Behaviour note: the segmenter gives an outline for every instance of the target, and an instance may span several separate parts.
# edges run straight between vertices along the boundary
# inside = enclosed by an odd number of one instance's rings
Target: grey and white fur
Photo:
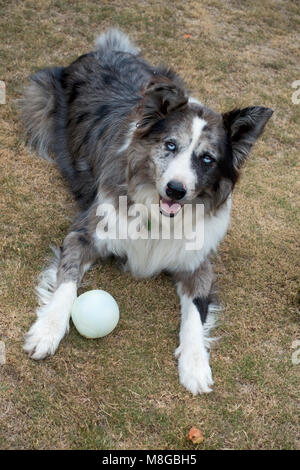
[[[216,113],[188,95],[183,81],[171,69],[151,66],[139,54],[139,50],[126,35],[114,28],[98,37],[95,50],[80,57],[68,67],[55,67],[42,70],[33,75],[21,101],[22,116],[27,131],[29,144],[43,156],[54,159],[77,201],[80,212],[50,266],[42,274],[37,291],[40,301],[36,320],[26,336],[24,348],[34,360],[54,354],[69,327],[70,310],[77,294],[77,289],[84,274],[95,261],[113,255],[121,259],[134,276],[141,277],[152,276],[164,271],[174,278],[181,305],[180,343],[175,353],[178,361],[180,383],[194,394],[212,391],[213,382],[209,361],[209,334],[218,307],[215,301],[213,272],[210,257],[226,234],[230,216],[231,196],[241,168],[255,141],[261,134],[272,113],[269,108],[257,106],[234,110],[224,114]],[[204,204],[204,244],[200,250],[186,250],[186,239],[101,239],[96,235],[98,205],[102,203],[110,203],[117,209],[119,196],[127,196],[128,208],[134,203],[161,204],[160,224],[164,224],[170,216],[176,225],[178,211],[185,211],[186,204]]]

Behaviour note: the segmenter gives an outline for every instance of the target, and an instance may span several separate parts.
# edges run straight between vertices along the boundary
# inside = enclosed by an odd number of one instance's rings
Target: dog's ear
[[[227,113],[223,114],[223,120],[225,128],[227,131],[231,142],[233,153],[233,160],[235,168],[239,170],[250,152],[253,145],[257,139],[262,133],[267,122],[274,112],[269,108],[256,106],[254,107],[248,107],[244,109],[235,109]]]
[[[138,109],[138,113],[140,118],[136,127],[142,131],[146,132],[157,122],[168,116],[172,112],[184,108],[189,100],[185,89],[168,78],[162,77],[158,77],[150,81],[145,89],[144,89],[141,103]]]

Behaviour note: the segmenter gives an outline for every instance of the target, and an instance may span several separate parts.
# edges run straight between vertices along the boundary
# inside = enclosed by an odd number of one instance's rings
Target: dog
[[[21,111],[30,145],[46,158],[53,157],[77,202],[80,212],[65,239],[61,248],[56,250],[53,261],[42,274],[37,289],[40,305],[37,311],[37,318],[25,337],[24,350],[34,359],[38,360],[54,354],[60,342],[69,329],[70,312],[82,277],[93,263],[112,255],[120,259],[127,270],[137,277],[149,277],[166,271],[174,278],[181,305],[181,322],[178,347],[174,353],[178,360],[179,382],[193,394],[211,392],[213,383],[209,360],[211,339],[209,333],[217,316],[218,306],[215,296],[214,279],[210,258],[225,235],[229,224],[232,193],[243,165],[253,145],[262,132],[273,111],[267,107],[253,106],[219,114],[188,95],[184,82],[173,70],[165,67],[153,67],[141,57],[140,51],[124,33],[114,28],[97,37],[94,50],[80,57],[67,67],[53,67],[39,71],[32,76],[21,100]],[[119,206],[120,198],[124,202],[128,219],[134,220],[132,209],[137,206],[160,208],[154,217],[160,231],[167,223],[171,226],[169,238],[104,236],[98,226],[105,218],[99,207],[107,206],[106,222],[110,222],[110,227],[122,226],[127,221]],[[188,207],[191,208],[189,220],[194,234],[202,231],[202,245],[188,250],[189,233],[176,238],[173,231],[181,224]],[[135,226],[149,233],[147,216],[143,216]],[[195,220],[196,207],[203,207],[200,216]]]

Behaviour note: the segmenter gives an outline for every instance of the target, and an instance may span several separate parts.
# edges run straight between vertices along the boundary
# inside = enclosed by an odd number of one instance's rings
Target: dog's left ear
[[[253,145],[258,138],[262,133],[267,122],[274,112],[269,108],[256,106],[254,107],[248,107],[242,110],[236,109],[224,114],[223,115],[224,126],[228,133],[230,138],[233,152],[234,166],[239,170],[250,152]]]
[[[181,109],[186,106],[188,99],[185,89],[174,82],[164,77],[158,77],[158,78],[149,82],[146,88],[143,92],[143,97],[139,109],[140,119],[137,124],[137,128],[147,132],[156,122],[165,118],[173,111]]]

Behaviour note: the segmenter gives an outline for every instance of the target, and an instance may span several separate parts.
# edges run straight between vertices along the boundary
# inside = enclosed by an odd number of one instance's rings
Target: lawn
[[[0,339],[6,346],[6,364],[0,364],[0,449],[299,449],[299,423],[297,417],[297,404],[299,397],[299,365],[292,363],[293,344],[299,337],[299,175],[300,105],[292,102],[293,82],[300,79],[300,9],[298,0],[255,0],[248,2],[240,0],[166,1],[159,0],[33,1],[1,0],[0,5],[0,79],[6,82],[6,104],[0,104],[0,267]],[[97,267],[87,274],[80,292],[97,287],[109,291],[119,303],[121,315],[119,325],[111,335],[99,340],[85,340],[72,327],[54,357],[38,362],[29,359],[22,350],[23,336],[33,321],[37,304],[34,289],[36,279],[50,255],[50,244],[61,245],[76,210],[74,203],[55,167],[26,150],[16,104],[28,75],[45,66],[66,64],[91,49],[95,35],[111,26],[118,26],[133,37],[142,48],[147,59],[156,64],[163,62],[175,68],[184,78],[191,93],[216,110],[225,112],[235,106],[265,105],[275,110],[262,139],[258,142],[235,191],[231,226],[215,260],[221,302],[224,307],[216,334],[221,337],[212,352],[211,360],[215,383],[213,393],[194,397],[179,385],[174,351],[178,344],[179,304],[173,285],[166,275],[140,282],[123,273],[112,261]],[[194,446],[185,438],[191,426],[198,426],[204,434],[204,443]]]

